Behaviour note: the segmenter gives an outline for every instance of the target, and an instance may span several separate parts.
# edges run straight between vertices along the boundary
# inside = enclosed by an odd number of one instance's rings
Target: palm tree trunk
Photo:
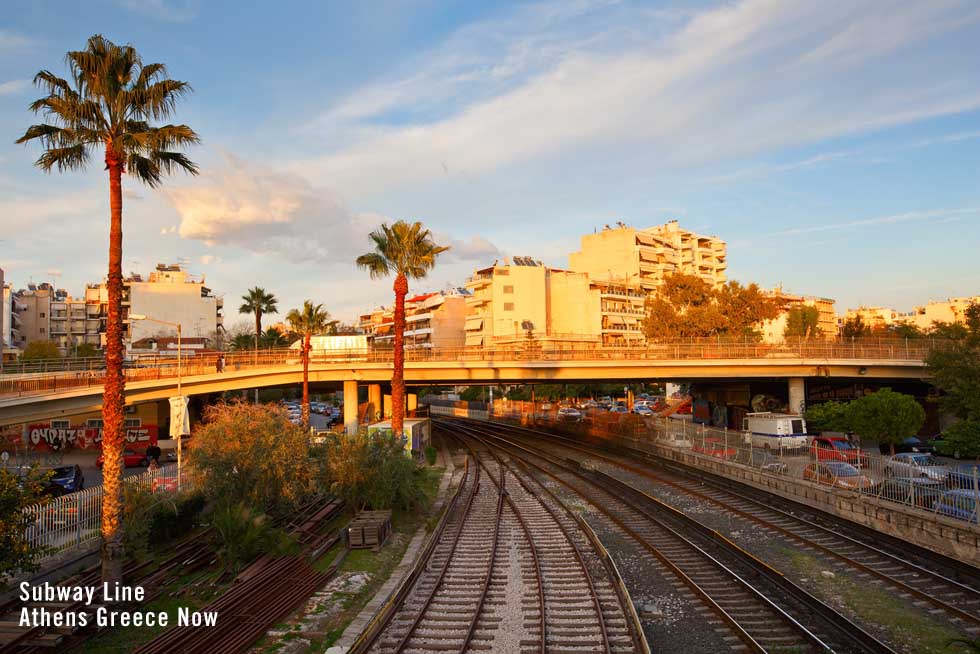
[[[260,308],[256,308],[255,313],[255,352],[254,356],[256,365],[257,365],[259,353],[258,354],[261,334],[261,318],[262,314]],[[254,404],[259,405],[259,390],[257,386],[254,390]]]
[[[308,373],[311,342],[311,332],[307,332],[304,339],[303,352],[303,386],[301,411],[302,423],[305,429],[309,429],[310,415],[309,393],[308,380]]]
[[[111,214],[109,240],[109,261],[107,283],[107,313],[105,357],[106,367],[102,412],[103,424],[102,451],[104,457],[103,476],[103,501],[101,522],[102,544],[102,579],[106,584],[122,583],[123,546],[122,541],[122,454],[124,443],[124,395],[122,299],[122,208],[121,177],[124,164],[107,148],[106,162],[109,172]]]
[[[392,430],[395,435],[400,436],[403,432],[404,412],[405,408],[404,361],[405,300],[408,290],[407,277],[403,274],[398,274],[394,282],[395,301],[394,322],[394,340],[392,386]]]

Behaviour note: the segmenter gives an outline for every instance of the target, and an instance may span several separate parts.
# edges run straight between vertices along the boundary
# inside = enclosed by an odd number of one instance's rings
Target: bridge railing
[[[943,342],[921,339],[857,339],[849,341],[801,341],[773,344],[712,340],[677,340],[630,347],[609,347],[579,343],[567,346],[535,344],[487,347],[421,348],[405,349],[406,363],[445,362],[486,362],[515,361],[529,362],[678,361],[707,360],[843,360],[856,362],[878,360],[922,362],[930,349]],[[9,365],[0,379],[0,396],[43,394],[102,385],[105,373],[104,359],[88,359],[81,363],[77,360],[64,360],[62,369],[56,369],[53,362],[33,372],[10,372]],[[184,355],[179,373],[186,378],[204,374],[225,373],[261,368],[302,365],[301,352],[290,348]],[[127,382],[175,378],[179,372],[175,356],[139,357],[125,364],[124,373]],[[391,364],[393,350],[376,348],[354,350],[312,351],[310,365],[372,363]]]

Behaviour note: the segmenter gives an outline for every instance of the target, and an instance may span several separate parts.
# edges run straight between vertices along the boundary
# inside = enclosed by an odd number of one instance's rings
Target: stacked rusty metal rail
[[[279,557],[263,556],[244,569],[228,591],[199,611],[217,613],[217,623],[213,626],[175,626],[136,650],[136,654],[167,654],[178,652],[185,654],[236,654],[245,652],[277,622],[299,607],[337,571],[333,566],[320,573],[311,566],[310,554],[325,551],[338,540],[337,532],[326,532],[323,528],[341,512],[342,504],[338,501],[330,501],[312,515],[295,525],[291,533],[304,549],[301,554]]]
[[[617,529],[645,549],[686,585],[722,620],[749,651],[762,652],[774,648],[791,648],[803,652],[850,651],[893,652],[889,647],[760,560],[696,521],[619,480],[581,470],[566,460],[530,446],[505,435],[509,427],[468,422],[464,425],[457,422],[453,426],[489,440],[543,476],[550,478],[587,500]]]

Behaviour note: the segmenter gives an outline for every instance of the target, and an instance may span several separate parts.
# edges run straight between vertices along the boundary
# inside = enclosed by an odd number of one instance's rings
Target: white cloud
[[[34,47],[38,42],[34,39],[8,30],[0,29],[0,51],[22,51]]]
[[[203,255],[198,258],[199,263],[203,265],[208,265],[222,262],[222,258],[214,255],[209,254],[207,255]]]
[[[598,156],[631,148],[648,174],[669,166],[697,164],[885,128],[904,123],[980,108],[980,75],[965,56],[953,56],[955,44],[943,45],[949,35],[977,20],[975,5],[964,0],[924,3],[866,0],[836,6],[805,1],[746,0],[704,11],[680,24],[659,14],[613,13],[619,22],[596,31],[587,20],[591,39],[562,25],[542,36],[522,33],[489,49],[494,53],[513,53],[514,65],[503,74],[506,83],[495,83],[497,72],[477,55],[449,57],[453,49],[436,48],[429,61],[413,62],[413,73],[367,86],[324,114],[320,121],[353,136],[350,142],[310,161],[295,162],[293,169],[328,180],[357,197],[401,186],[443,183],[446,174],[481,175],[544,157],[568,166],[570,156],[587,156],[588,149],[603,148]],[[449,45],[464,37],[477,44],[504,38],[493,25],[463,30]],[[943,74],[936,75],[936,62],[915,50],[924,39],[934,39],[941,57]],[[551,42],[557,36],[569,38],[543,55],[525,49],[525,43]],[[417,104],[433,99],[451,109],[417,111]],[[459,92],[473,86],[482,89],[468,96]],[[551,26],[544,20],[530,26]]]
[[[771,235],[794,235],[807,234],[819,232],[909,222],[930,222],[935,223],[950,222],[966,215],[980,215],[980,207],[948,209],[921,211],[913,211],[865,219],[823,224],[780,231],[772,233]]]
[[[4,82],[0,82],[0,96],[20,94],[31,86],[31,81],[26,79],[18,79]]]
[[[117,4],[125,9],[153,18],[168,22],[184,22],[192,20],[197,15],[199,2],[195,0],[116,0]]]
[[[351,211],[337,194],[327,189],[315,187],[299,175],[278,172],[229,156],[221,169],[207,172],[197,181],[187,185],[172,187],[164,192],[180,215],[179,234],[182,238],[202,241],[210,246],[227,245],[241,247],[254,252],[284,255],[289,262],[343,262],[352,264],[356,254],[370,249],[367,234],[387,218],[378,214]],[[476,235],[467,240],[454,240],[445,235],[445,241],[453,246],[455,259],[465,259],[489,256],[497,250],[489,241]]]

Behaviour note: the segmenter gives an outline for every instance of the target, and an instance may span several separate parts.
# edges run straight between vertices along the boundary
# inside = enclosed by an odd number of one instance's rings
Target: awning
[[[483,326],[483,317],[474,317],[472,318],[468,318],[465,323],[465,330],[467,331],[482,330]]]
[[[393,325],[381,325],[376,328],[373,334],[377,336],[380,335],[385,335],[391,332]]]
[[[606,318],[607,324],[625,325],[626,323],[624,317],[620,316],[612,315],[607,315]]]
[[[474,334],[475,335],[466,335],[465,346],[483,346],[483,336]]]

